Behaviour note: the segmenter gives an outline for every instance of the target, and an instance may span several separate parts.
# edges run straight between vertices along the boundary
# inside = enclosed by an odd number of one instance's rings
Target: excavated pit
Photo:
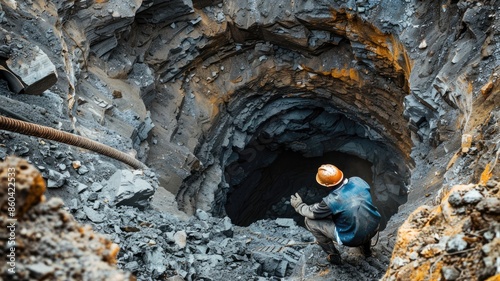
[[[252,24],[237,15],[229,26],[229,40],[225,39],[206,46],[181,76],[165,76],[173,85],[168,90],[181,89],[184,94],[176,125],[196,122],[201,124],[200,129],[174,130],[171,141],[194,148],[186,175],[175,175],[183,179],[179,187],[170,189],[177,197],[178,205],[190,215],[198,209],[206,210],[217,216],[228,215],[235,224],[246,225],[263,218],[293,217],[294,213],[287,201],[290,195],[296,192],[303,194],[305,202],[313,203],[326,194],[318,189],[314,177],[317,167],[324,163],[332,163],[346,170],[349,176],[360,176],[372,184],[373,199],[383,216],[382,227],[406,200],[412,162],[409,154],[412,142],[405,115],[404,99],[409,93],[408,79],[411,65],[403,46],[393,35],[384,33],[371,24],[344,10],[329,9],[330,18],[304,12],[297,12],[295,22],[264,23]],[[152,107],[152,119],[160,116],[170,100],[160,98]],[[160,152],[152,146],[148,160],[152,164],[163,165],[164,160],[154,158]],[[165,176],[165,180],[171,185],[173,176]]]
[[[266,159],[271,158],[273,162],[263,167],[249,165],[243,174],[248,175],[239,183],[232,184],[227,196],[227,202],[225,208],[226,212],[231,219],[233,223],[246,226],[260,219],[293,218],[298,224],[303,225],[303,218],[289,205],[289,196],[298,192],[303,198],[304,202],[311,204],[319,201],[328,194],[329,190],[319,186],[311,175],[315,174],[317,167],[325,162],[330,163],[337,163],[347,177],[358,176],[372,184],[373,175],[370,162],[349,154],[338,152],[329,152],[317,157],[305,157],[297,152],[284,150],[276,152],[263,151],[253,160],[259,163],[258,156]],[[233,163],[226,171],[226,178],[239,165]],[[377,206],[382,209],[386,209],[382,202],[376,201]],[[402,194],[402,202],[407,198]]]
[[[333,163],[346,172],[347,177],[360,176],[372,185],[372,194],[375,203],[383,215],[382,227],[384,227],[388,218],[397,211],[398,206],[406,201],[406,182],[408,178],[408,171],[401,167],[406,166],[402,157],[382,140],[377,140],[377,135],[372,135],[370,140],[369,129],[335,112],[333,108],[307,107],[308,100],[289,101],[292,106],[289,110],[278,112],[261,124],[246,146],[242,149],[234,151],[229,155],[223,176],[229,186],[225,211],[235,224],[246,225],[260,219],[282,217],[295,217],[300,225],[303,219],[297,217],[288,200],[291,194],[299,192],[307,203],[319,202],[329,191],[319,187],[314,178],[317,168],[323,163]],[[272,104],[265,111],[271,111]]]
[[[64,206],[78,221],[89,224],[121,246],[117,266],[138,275],[138,280],[175,279],[254,280],[296,277],[302,280],[362,280],[380,278],[389,265],[388,278],[411,279],[458,271],[475,276],[473,268],[489,273],[494,268],[481,243],[491,239],[476,211],[489,211],[471,206],[445,210],[447,191],[453,185],[482,182],[471,190],[488,198],[498,192],[498,179],[486,181],[499,173],[497,132],[498,112],[498,10],[495,1],[280,1],[269,5],[269,0],[237,1],[174,0],[170,1],[135,1],[126,5],[119,1],[5,1],[0,5],[1,39],[0,54],[5,82],[0,84],[4,113],[81,135],[119,149],[154,169],[133,172],[135,180],[130,182],[131,171],[108,158],[31,137],[2,132],[0,155],[17,154],[32,161],[48,181],[48,196],[63,196]],[[328,192],[313,181],[318,165],[325,163],[337,164],[349,176],[360,176],[371,184],[373,198],[383,216],[384,227],[372,258],[365,258],[353,249],[341,248],[345,266],[323,268],[324,255],[318,245],[309,245],[310,233],[287,220],[272,220],[276,218],[293,218],[300,224],[302,219],[289,207],[289,195],[298,191],[307,203],[317,202]],[[24,276],[52,278],[54,265],[49,255],[39,258],[40,251],[31,251],[19,268]],[[442,249],[452,230],[469,237],[466,250],[455,252]],[[17,85],[31,95],[10,92],[14,78],[5,76],[10,70],[27,84]],[[49,254],[57,255],[67,249],[60,242]],[[468,144],[460,143],[464,136],[473,138]],[[436,203],[437,214],[426,212]],[[70,274],[81,270],[69,264]],[[415,213],[399,228],[408,215],[418,208]],[[441,217],[456,227],[440,223]],[[455,222],[464,217],[464,228]],[[118,201],[132,194],[133,200]],[[432,249],[430,258],[422,249]],[[391,262],[388,257],[396,244]],[[470,230],[469,222],[479,228]],[[288,248],[290,241],[300,242]]]

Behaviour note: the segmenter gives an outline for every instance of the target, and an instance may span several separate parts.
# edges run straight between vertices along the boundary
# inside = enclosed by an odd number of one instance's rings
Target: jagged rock
[[[459,277],[460,273],[455,267],[451,266],[444,266],[442,269],[442,273],[444,280],[448,280],[447,281],[451,280],[455,280]]]
[[[392,260],[392,267],[395,269],[399,268],[409,263],[409,261],[399,257],[397,257]]]
[[[173,238],[175,242],[181,249],[185,247],[186,247],[187,240],[187,235],[185,231],[179,231],[174,234]]]
[[[495,197],[491,197],[483,199],[480,203],[477,204],[476,209],[482,212],[484,212],[488,214],[494,214],[499,215],[500,213],[500,199]]]
[[[48,176],[47,187],[50,188],[57,188],[61,187],[66,183],[66,179],[70,176],[66,174],[62,174],[54,170],[49,170]]]
[[[490,180],[486,183],[486,187],[490,189],[495,188],[498,184],[498,182],[494,180]]]
[[[475,204],[482,200],[483,196],[484,197],[480,192],[475,189],[473,189],[469,191],[463,196],[463,201],[468,204]]]
[[[93,201],[97,200],[98,196],[98,194],[94,192],[90,194],[88,198],[88,200],[91,202],[95,202]]]
[[[263,269],[262,264],[261,264],[257,262],[256,262],[252,265],[251,269],[254,274],[258,275],[262,275],[263,271]]]
[[[28,94],[40,95],[41,94],[56,83],[58,78],[57,72],[55,66],[45,52],[38,47],[38,46],[17,37],[16,39],[18,47],[14,49],[16,56],[11,56],[6,62],[9,69],[17,75],[26,85],[24,92]]]
[[[155,24],[161,23],[168,24],[175,21],[180,17],[189,14],[193,12],[193,5],[191,0],[178,0],[172,1],[168,3],[163,2],[154,0],[148,0],[143,2],[141,8],[138,12],[136,18],[141,22],[146,22],[150,23]]]
[[[133,273],[138,271],[139,270],[139,266],[140,266],[138,262],[137,261],[134,261],[130,262],[126,264],[125,263],[124,269],[126,269],[128,271]]]
[[[288,266],[288,262],[284,260],[282,260],[278,265],[275,270],[275,271],[274,275],[278,277],[285,277],[286,275],[286,271]]]
[[[145,180],[128,170],[117,170],[110,178],[107,182],[107,184],[114,193],[113,201],[116,206],[124,205],[133,206],[141,208],[148,206],[152,195],[153,195],[155,190],[153,186]]]
[[[466,249],[468,245],[468,244],[464,239],[463,240],[464,236],[463,234],[458,234],[450,238],[446,244],[446,251],[450,253],[461,251]]]
[[[141,98],[145,104],[149,104],[155,97],[154,93],[155,83],[154,73],[152,69],[146,64],[137,63],[133,65],[132,72],[128,75],[128,79],[139,88]]]
[[[280,226],[287,227],[292,227],[296,225],[295,221],[292,219],[279,218],[277,219],[276,220],[276,224]]]
[[[78,182],[77,185],[77,189],[78,193],[81,193],[87,190],[88,188],[88,186],[82,183]]]
[[[99,212],[90,207],[87,206],[83,206],[83,209],[88,219],[95,223],[101,223],[105,220],[106,216],[106,215]]]
[[[202,210],[198,209],[196,211],[196,217],[201,220],[204,221],[208,221],[210,217],[210,215],[206,212]]]
[[[30,271],[30,275],[35,278],[40,279],[45,279],[50,277],[48,276],[53,276],[54,271],[55,271],[54,267],[43,264],[45,263],[37,263],[26,266],[28,267],[26,268]]]
[[[148,268],[149,272],[153,272],[152,273],[153,278],[157,278],[163,274],[166,270],[165,262],[164,262],[166,257],[165,256],[161,247],[154,247],[154,248],[147,251],[146,252],[144,257],[144,261]]]
[[[74,212],[79,209],[79,204],[78,199],[74,198],[72,199],[71,200],[71,204],[69,206],[70,211]]]
[[[77,171],[78,174],[80,175],[84,175],[88,173],[89,171],[89,169],[84,165],[82,165]]]
[[[92,191],[97,192],[101,191],[103,189],[103,185],[101,183],[95,182],[93,183],[92,183],[91,187]]]
[[[228,237],[233,237],[233,225],[230,218],[226,216],[223,220],[222,223],[222,225],[219,225],[221,233]]]
[[[146,140],[148,137],[149,132],[154,128],[154,125],[152,121],[150,116],[150,112],[148,111],[145,119],[144,122],[142,122],[138,129],[138,132],[139,140],[142,141]]]
[[[455,191],[448,197],[448,202],[454,207],[460,207],[463,203],[463,199],[459,192]]]
[[[276,269],[280,266],[281,262],[280,260],[276,258],[276,256],[266,253],[261,252],[257,252],[252,255],[252,258],[263,266],[262,267],[263,272],[265,272],[274,276]]]

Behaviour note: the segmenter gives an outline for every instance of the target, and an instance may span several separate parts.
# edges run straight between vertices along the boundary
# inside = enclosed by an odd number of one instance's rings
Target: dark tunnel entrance
[[[291,151],[282,151],[269,166],[251,171],[243,182],[232,186],[227,196],[226,212],[234,224],[246,226],[260,219],[293,218],[299,225],[303,225],[303,218],[295,212],[289,203],[290,195],[298,192],[302,197],[305,203],[310,204],[318,202],[330,191],[316,183],[315,175],[319,166],[326,163],[333,163],[343,171],[346,177],[359,176],[372,185],[373,181],[372,164],[368,161],[355,156],[340,152],[329,152],[320,157],[304,157],[299,153]]]
[[[330,192],[316,183],[315,176],[318,167],[323,164],[330,163],[342,169],[347,177],[359,176],[370,184],[373,202],[378,208],[382,216],[381,228],[384,228],[389,218],[398,211],[398,207],[406,202],[409,171],[404,159],[390,143],[368,127],[330,108],[305,106],[301,104],[273,116],[263,119],[253,131],[245,145],[233,146],[232,151],[228,153],[223,175],[224,183],[223,205],[224,213],[230,217],[233,223],[242,226],[247,226],[260,219],[293,218],[299,224],[303,224],[303,220],[289,204],[290,195],[299,192],[306,203],[310,204],[318,202]],[[273,103],[269,103],[269,108],[273,108]],[[243,134],[234,133],[235,137]]]
[[[412,139],[404,98],[410,94],[409,81],[412,62],[398,38],[343,10],[330,11],[336,15],[330,20],[305,13],[293,26],[305,31],[292,39],[289,34],[280,35],[267,31],[260,21],[249,29],[233,26],[230,38],[222,48],[207,47],[200,60],[187,68],[185,79],[178,79],[179,87],[187,98],[182,100],[179,122],[199,122],[202,129],[175,135],[174,139],[191,145],[194,157],[189,157],[182,163],[184,170],[171,177],[165,177],[166,181],[182,182],[176,196],[180,208],[188,214],[194,214],[199,208],[219,217],[228,215],[234,224],[247,225],[261,218],[292,217],[294,212],[288,205],[289,195],[297,191],[304,192],[304,200],[311,204],[322,197],[314,176],[319,165],[330,162],[346,169],[349,163],[364,162],[356,173],[349,174],[363,177],[372,184],[372,197],[383,217],[383,226],[406,200],[410,176]],[[310,40],[318,36],[321,40]]]

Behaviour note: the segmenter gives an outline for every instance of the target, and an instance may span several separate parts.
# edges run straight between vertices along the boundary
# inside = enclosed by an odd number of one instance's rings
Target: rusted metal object
[[[75,146],[87,149],[110,157],[120,161],[129,165],[136,169],[143,169],[148,167],[138,160],[116,149],[84,137],[58,130],[48,127],[22,121],[10,118],[4,116],[0,116],[0,129],[18,133],[47,139]]]

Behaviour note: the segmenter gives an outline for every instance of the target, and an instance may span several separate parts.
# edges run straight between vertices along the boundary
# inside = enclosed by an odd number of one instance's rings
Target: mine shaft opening
[[[236,225],[247,226],[259,219],[293,218],[299,225],[303,225],[303,220],[290,205],[289,199],[291,194],[298,192],[306,203],[311,204],[318,202],[330,191],[316,183],[315,178],[318,166],[328,163],[336,165],[345,172],[346,177],[359,176],[370,184],[373,201],[382,215],[381,227],[384,228],[388,220],[407,199],[406,187],[409,173],[403,156],[399,155],[395,148],[368,127],[349,118],[330,107],[314,107],[306,104],[318,102],[302,100],[301,106],[294,105],[264,121],[255,130],[255,136],[250,138],[245,147],[234,149],[228,159],[224,171],[225,182],[228,187],[224,206],[225,212]],[[293,104],[297,102],[290,98],[289,103]]]
[[[296,216],[289,205],[289,196],[295,192],[303,193],[305,203],[316,203],[327,192],[315,183],[315,174],[319,165],[329,162],[348,170],[359,165],[356,171],[349,171],[348,176],[358,176],[370,183],[372,197],[382,216],[382,230],[390,218],[407,199],[407,188],[413,163],[410,155],[413,143],[410,131],[405,100],[410,93],[409,79],[412,63],[399,39],[345,11],[329,11],[335,14],[333,22],[307,15],[301,16],[296,28],[304,30],[302,40],[289,41],[289,37],[261,32],[260,26],[246,30],[235,25],[231,27],[229,37],[234,39],[220,49],[206,48],[201,64],[192,64],[186,79],[176,80],[188,97],[181,102],[187,109],[199,107],[203,118],[195,119],[198,110],[179,111],[179,122],[200,121],[204,130],[196,131],[196,138],[188,138],[182,131],[172,135],[175,142],[192,144],[193,152],[184,162],[185,169],[173,176],[165,176],[165,183],[182,182],[173,189],[180,209],[191,215],[201,208],[215,216],[229,216],[234,224],[245,226],[260,219]],[[196,77],[203,77],[208,83],[198,83]]]
[[[248,175],[247,180],[233,186],[227,196],[227,202],[225,208],[226,212],[235,224],[246,226],[260,219],[293,218],[298,224],[303,226],[303,217],[297,214],[290,204],[289,198],[291,194],[299,193],[306,204],[312,204],[320,201],[331,191],[316,183],[315,178],[317,167],[326,163],[333,163],[342,170],[346,177],[359,176],[372,186],[373,180],[372,163],[353,155],[334,151],[326,153],[320,157],[305,157],[299,153],[291,151],[282,151],[269,166],[251,171]],[[380,204],[379,208],[384,207]]]

